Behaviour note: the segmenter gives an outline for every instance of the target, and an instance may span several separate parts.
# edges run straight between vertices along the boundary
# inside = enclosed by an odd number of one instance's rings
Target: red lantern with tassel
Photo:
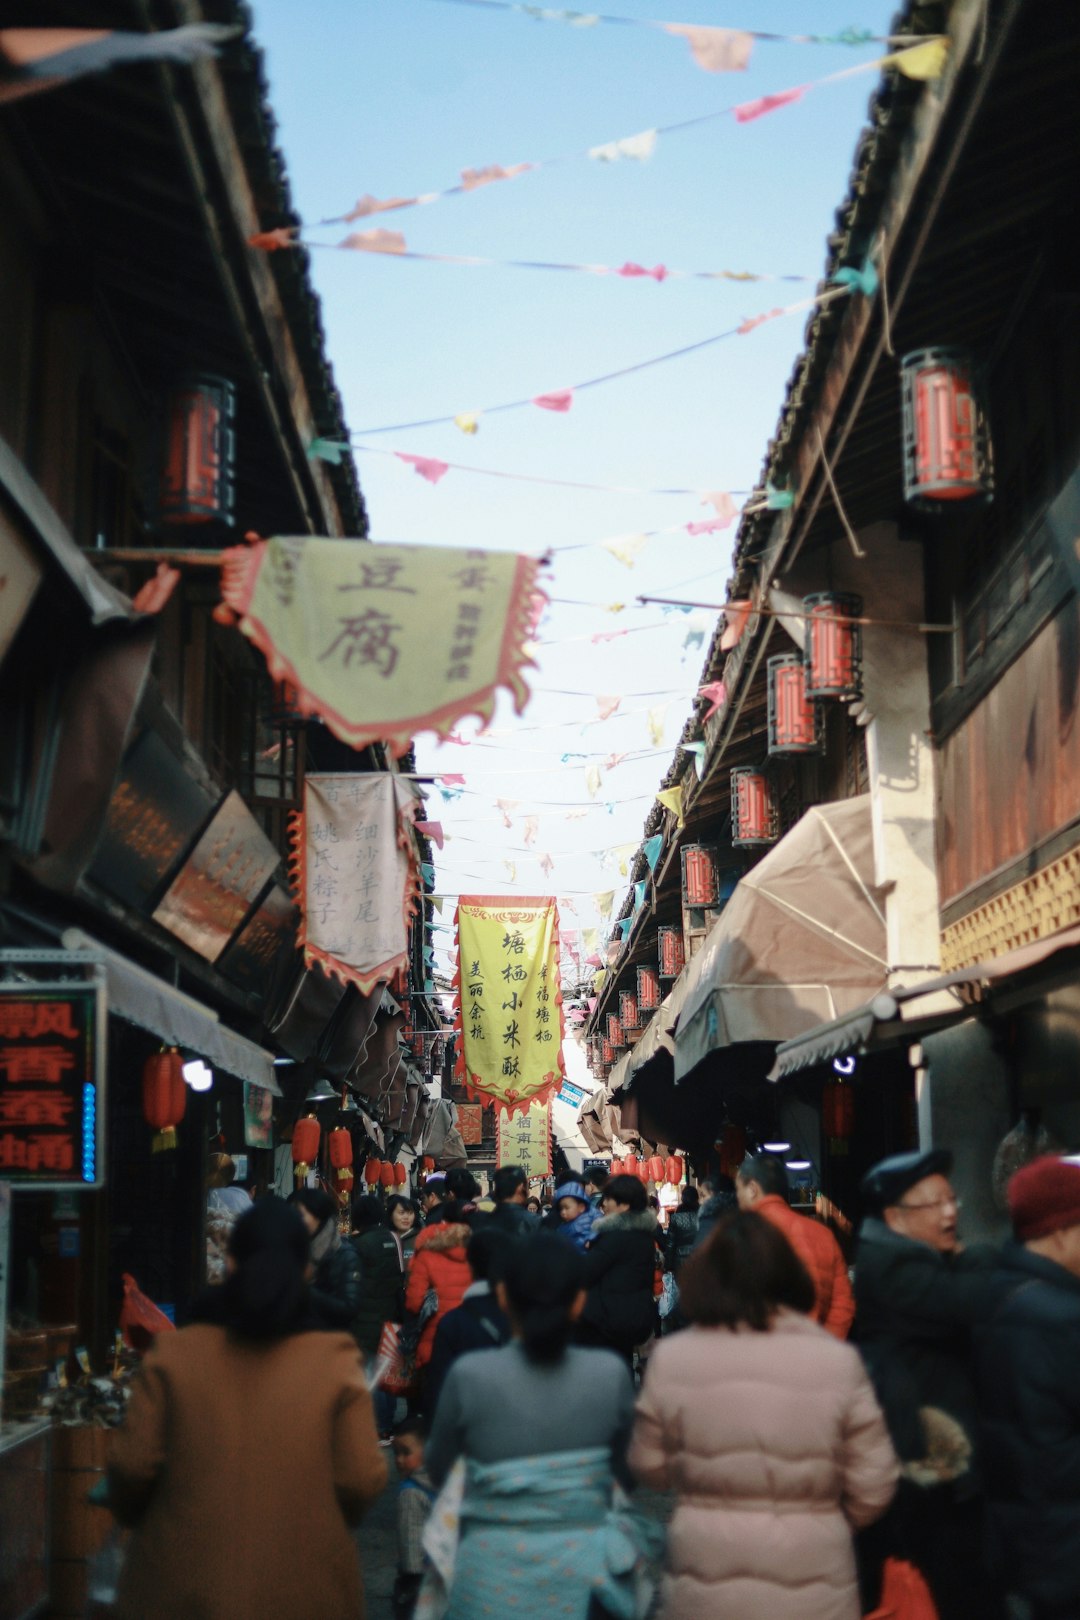
[[[408,1178],[408,1174],[405,1166],[400,1163],[394,1164],[394,1177],[395,1185],[399,1187],[406,1185]]]
[[[369,1188],[373,1188],[380,1183],[381,1163],[376,1159],[368,1159],[364,1166],[364,1181]]]
[[[746,1156],[746,1136],[744,1128],[737,1124],[728,1124],[724,1127],[722,1135],[716,1145],[719,1151],[719,1168],[721,1174],[733,1178]]]
[[[845,1155],[855,1127],[855,1092],[854,1087],[836,1078],[825,1083],[822,1098],[822,1126],[824,1135],[829,1139],[830,1151],[835,1155]]]
[[[391,1163],[387,1162],[383,1162],[380,1168],[380,1173],[379,1180],[382,1187],[388,1190],[393,1188],[396,1180],[395,1175],[395,1166]]]
[[[330,1162],[336,1172],[339,1186],[347,1189],[354,1179],[353,1164],[353,1145],[350,1131],[344,1127],[336,1127],[329,1132],[328,1143]]]
[[[425,1175],[430,1174],[435,1171],[435,1161],[433,1157],[425,1155],[422,1160],[422,1167]]]
[[[648,1162],[648,1169],[649,1179],[655,1183],[659,1183],[663,1180],[664,1174],[664,1160],[659,1154],[651,1156]]]
[[[630,1154],[623,1159],[620,1173],[637,1176],[639,1174],[640,1162],[638,1156],[634,1154]]]
[[[300,1118],[294,1126],[292,1141],[292,1158],[295,1176],[298,1186],[305,1181],[311,1167],[318,1155],[321,1132],[319,1123],[315,1115]]]
[[[175,1149],[177,1145],[177,1127],[184,1118],[187,1096],[183,1075],[183,1059],[177,1048],[169,1048],[148,1057],[143,1067],[142,1084],[144,1117],[155,1133],[151,1146],[153,1153]]]
[[[666,1160],[665,1171],[665,1180],[672,1186],[680,1185],[683,1179],[684,1165],[681,1156],[671,1156]]]

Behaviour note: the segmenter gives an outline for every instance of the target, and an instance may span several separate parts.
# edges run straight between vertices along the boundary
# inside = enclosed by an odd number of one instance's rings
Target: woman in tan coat
[[[661,1620],[857,1620],[860,1612],[851,1532],[883,1515],[896,1489],[899,1468],[878,1406],[856,1350],[834,1338],[806,1316],[816,1300],[813,1284],[782,1233],[758,1215],[737,1213],[728,1216],[680,1272],[680,1299],[688,1330],[664,1339],[652,1352],[628,1459],[639,1481],[678,1493],[670,1531]]]
[[[305,1620],[316,1615],[362,1620],[364,1609],[357,1550],[350,1532],[388,1477],[357,1348],[351,1335],[313,1330],[308,1293],[309,1238],[297,1210],[267,1198],[238,1220],[230,1236],[227,1282],[210,1293],[200,1321],[175,1334],[161,1335],[136,1377],[126,1422],[114,1437],[108,1473],[111,1506],[122,1523],[135,1526],[116,1605],[120,1620]]]

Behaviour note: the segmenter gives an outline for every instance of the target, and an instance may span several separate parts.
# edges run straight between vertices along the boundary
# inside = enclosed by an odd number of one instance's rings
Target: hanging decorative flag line
[[[525,648],[545,599],[537,586],[538,563],[516,554],[424,546],[357,546],[333,540],[302,536],[273,538],[222,552],[222,603],[214,614],[222,622],[236,623],[265,655],[272,679],[286,681],[295,689],[297,710],[320,716],[338,738],[357,749],[383,741],[399,756],[408,751],[417,732],[430,729],[443,738],[462,717],[475,714],[485,726],[493,716],[497,689],[507,687],[519,715],[530,696],[522,671],[534,665]]]
[[[548,410],[569,411],[574,394],[610,383],[700,351],[731,338],[746,335],[768,321],[808,310],[851,295],[853,288],[846,284],[833,286],[818,294],[746,319],[735,326],[701,340],[578,383],[555,394],[533,395],[487,407],[472,414],[482,417],[539,405]],[[356,440],[380,434],[454,424],[457,418],[451,413],[439,417],[361,429],[349,437],[352,448],[364,452],[369,448]],[[427,470],[416,468],[429,481],[436,482],[452,464],[431,459]],[[338,442],[316,439],[307,453],[322,457],[328,441],[336,451]],[[415,462],[426,459],[394,451],[402,459]],[[566,402],[556,405],[551,403],[555,398]],[[647,493],[640,491],[625,491],[629,493]]]
[[[624,158],[643,162],[651,156],[660,137],[730,117],[738,124],[747,124],[784,106],[794,104],[811,91],[886,67],[894,67],[906,77],[923,81],[941,76],[950,43],[945,36],[932,36],[916,44],[802,84],[745,102],[737,103],[667,125],[660,125],[607,143],[545,159],[520,162],[510,166],[492,164],[462,171],[459,183],[439,190],[380,200],[369,193],[361,197],[348,212],[317,221],[318,226],[349,224],[372,215],[425,205],[451,197],[463,195],[489,185],[587,157],[598,162],[613,162]]]

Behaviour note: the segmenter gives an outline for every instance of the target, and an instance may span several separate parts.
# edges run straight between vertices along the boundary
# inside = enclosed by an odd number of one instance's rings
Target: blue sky
[[[633,26],[580,28],[436,0],[255,0],[255,36],[266,52],[273,106],[297,206],[306,222],[344,213],[364,192],[384,197],[453,186],[462,168],[556,157],[823,77],[879,55],[882,49],[757,43],[748,72],[713,76],[695,66],[685,41]],[[586,927],[598,921],[590,894],[626,884],[598,852],[636,841],[695,692],[703,651],[683,645],[689,629],[708,639],[715,621],[634,608],[638,592],[722,601],[734,529],[713,536],[668,535],[651,540],[631,572],[595,546],[560,556],[547,587],[554,600],[542,629],[534,699],[520,722],[501,709],[494,736],[466,750],[418,739],[421,768],[466,773],[470,793],[451,805],[431,804],[452,836],[437,868],[442,891],[559,892]],[[876,73],[827,86],[745,127],[725,118],[661,138],[649,162],[608,165],[578,157],[475,193],[309,234],[327,243],[374,225],[403,232],[410,250],[818,276]],[[329,250],[312,256],[334,366],[352,432],[461,411],[560,388],[704,338],[813,290],[770,283],[664,282],[423,263]],[[532,408],[483,419],[475,438],[451,426],[369,436],[371,445],[538,477],[648,488],[743,491],[755,485],[807,318],[801,314],[582,395],[565,416]],[[375,540],[475,546],[530,552],[699,521],[712,515],[697,495],[665,497],[570,491],[454,472],[432,487],[390,456],[357,456]],[[622,15],[782,32],[888,31],[893,5],[852,0],[609,0]],[[585,761],[562,756],[649,750],[644,709],[667,705],[663,751],[606,771],[595,803],[585,788]],[[632,699],[601,725],[593,695],[647,692],[670,695]],[[517,853],[528,813],[541,818],[534,853]],[[496,796],[521,800],[509,831],[492,805]],[[619,628],[634,633],[595,646],[590,635]],[[556,865],[547,881],[535,856],[549,850]],[[581,819],[565,820],[569,804],[588,809]]]

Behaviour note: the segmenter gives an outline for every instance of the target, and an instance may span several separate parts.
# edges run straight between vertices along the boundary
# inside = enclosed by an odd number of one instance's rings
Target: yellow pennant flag
[[[235,621],[265,656],[271,676],[294,687],[294,705],[303,715],[318,714],[338,738],[357,750],[384,741],[399,755],[408,750],[417,731],[430,730],[445,737],[466,714],[490,721],[499,687],[509,688],[519,714],[529,698],[522,671],[532,663],[524,647],[535,617],[537,561],[516,554],[426,546],[378,544],[301,536],[283,537],[227,549],[222,556],[222,597],[214,616]]]
[[[596,972],[593,982],[593,986],[594,992],[598,993],[607,977],[607,968],[602,968]]]
[[[558,911],[551,897],[462,896],[457,907],[458,963],[454,980],[458,1050],[455,1078],[475,1098],[511,1112],[527,1107],[531,1100],[548,1100],[559,1088],[564,1077],[562,1000],[558,968]]]
[[[676,815],[678,828],[682,828],[685,824],[683,812],[683,786],[661,790],[657,795],[657,802]]]
[[[551,1174],[551,1102],[534,1102],[515,1114],[498,1112],[496,1126],[496,1167],[521,1166],[530,1179]]]
[[[587,927],[582,929],[582,941],[585,951],[591,954],[597,950],[598,944],[598,929],[595,927]]]
[[[951,42],[945,37],[938,37],[888,56],[883,59],[882,65],[896,67],[902,75],[914,80],[927,81],[939,78],[943,72]]]
[[[594,899],[601,917],[605,918],[609,916],[612,909],[614,897],[614,890],[595,893]]]
[[[628,874],[630,861],[638,847],[636,843],[627,843],[616,848],[615,852],[619,874],[625,878]]]
[[[664,704],[649,709],[647,717],[648,731],[651,743],[655,747],[660,747],[663,741],[668,705]]]

